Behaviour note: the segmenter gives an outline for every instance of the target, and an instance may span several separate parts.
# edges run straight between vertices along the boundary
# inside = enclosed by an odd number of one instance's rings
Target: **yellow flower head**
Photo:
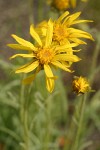
[[[91,88],[86,78],[85,78],[81,76],[79,77],[75,77],[75,78],[72,83],[73,91],[77,93],[78,94],[83,94],[90,91],[91,89]]]
[[[67,10],[69,8],[75,8],[77,4],[77,0],[47,0],[47,3],[50,4],[52,5],[50,6],[52,6],[58,10],[61,11]],[[81,0],[79,1],[85,2],[89,1],[87,0]]]
[[[69,8],[69,0],[53,0],[52,5],[57,9],[61,11],[62,10],[67,10],[65,9]]]
[[[67,11],[61,15],[55,22],[54,20],[54,27],[53,40],[57,42],[61,45],[67,43],[72,42],[80,44],[87,44],[82,40],[80,39],[85,38],[93,40],[92,36],[88,33],[86,32],[72,27],[73,25],[84,22],[90,22],[87,20],[78,20],[77,18],[80,16],[81,12],[78,12],[71,15],[70,16],[68,11]]]
[[[88,20],[82,20],[76,19],[80,16],[81,12],[78,12],[71,15],[70,16],[68,11],[67,11],[61,15],[57,20],[53,21],[53,42],[58,43],[60,45],[71,43],[73,42],[79,44],[85,44],[87,43],[83,41],[83,38],[88,39],[94,40],[93,39],[91,35],[91,34],[88,33],[84,31],[78,29],[74,27],[71,27],[74,25],[85,22],[92,22]],[[36,30],[40,31],[41,29],[42,35],[44,35],[45,37],[46,33],[46,29],[47,31],[46,23],[47,25],[46,21],[41,24],[41,28],[39,30],[39,28]]]
[[[36,41],[36,45],[32,45],[34,44],[21,38],[13,34],[12,37],[19,43],[17,44],[8,44],[8,46],[14,49],[23,50],[27,51],[29,53],[21,54],[16,54],[11,57],[11,59],[19,56],[25,58],[31,58],[31,61],[23,66],[19,68],[14,72],[17,73],[27,73],[31,72],[35,70],[35,73],[30,76],[23,81],[24,83],[28,84],[32,82],[37,74],[40,70],[44,70],[46,77],[46,86],[49,92],[52,92],[54,88],[54,81],[56,78],[57,77],[53,75],[52,68],[60,68],[66,71],[71,72],[71,71],[69,68],[68,62],[76,62],[80,60],[76,55],[70,54],[70,55],[66,52],[68,52],[70,47],[73,47],[77,45],[75,44],[67,44],[62,46],[56,45],[52,45],[53,31],[53,24],[51,20],[49,20],[48,23],[46,35],[45,40],[42,41],[41,39],[35,30],[32,24],[30,27],[30,34],[35,41]]]

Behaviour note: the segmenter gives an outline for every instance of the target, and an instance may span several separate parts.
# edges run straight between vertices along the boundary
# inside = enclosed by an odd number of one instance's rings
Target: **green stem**
[[[43,0],[39,0],[38,3],[38,9],[36,10],[38,10],[37,14],[38,12],[37,16],[38,14],[38,20],[37,21],[38,23],[42,21],[43,19],[43,13],[44,1]]]
[[[21,90],[20,97],[20,114],[21,122],[23,122],[23,117],[24,109],[23,105],[24,107],[24,97],[25,89],[25,85],[21,84],[21,88],[20,92]]]
[[[92,85],[95,69],[96,70],[97,59],[99,54],[100,46],[100,42],[99,40],[96,46],[96,49],[94,51],[92,63],[91,67],[90,76],[89,78]]]
[[[28,122],[28,99],[25,98],[25,85],[22,84],[21,87],[20,102],[20,115],[23,131],[23,137],[24,145],[23,150],[29,150],[29,137]]]
[[[28,115],[27,110],[25,110],[24,115],[24,122],[23,126],[24,132],[24,136],[25,148],[23,149],[28,150],[29,150],[29,138],[28,125]]]
[[[9,135],[14,139],[19,142],[20,142],[20,135],[19,137],[16,133],[9,129],[4,127],[0,127],[0,131],[1,131]]]
[[[46,119],[47,117],[46,121],[45,126],[46,131],[45,129],[46,133],[45,131],[44,144],[44,150],[49,150],[49,144],[51,137],[51,131],[52,125],[51,121],[52,123],[51,118],[51,112],[52,102],[51,96],[46,100],[45,107]]]
[[[96,46],[96,49],[95,49],[92,62],[94,63],[92,63],[92,67],[91,71],[94,72],[95,66],[96,68],[98,54],[99,54],[100,47],[99,42]]]
[[[73,143],[72,150],[78,150],[79,148],[80,137],[82,132],[82,128],[84,117],[85,106],[86,100],[86,95],[83,95],[81,103],[82,105],[81,106],[81,110],[80,114],[79,123],[76,135],[74,145]]]
[[[71,120],[70,126],[68,130],[67,134],[65,138],[65,141],[64,150],[70,150],[71,146],[72,142],[71,144],[74,134],[75,130],[75,123],[74,125],[73,120]],[[72,118],[71,117],[71,119],[72,119]]]
[[[34,6],[34,0],[28,0],[29,8],[29,23],[32,24],[34,23],[34,18],[33,14]]]
[[[94,76],[100,71],[100,66],[98,66],[94,71],[91,77],[90,76],[90,81],[92,81]]]
[[[68,124],[70,124],[68,128],[68,131],[67,131],[65,143],[64,150],[70,150],[72,146],[72,142],[76,134],[75,135],[77,121],[76,120],[76,118],[79,116],[80,104],[81,106],[79,97],[77,97],[77,100],[75,105],[78,107],[75,109],[76,111],[75,110],[70,120],[70,123]],[[74,122],[76,121],[76,123]]]

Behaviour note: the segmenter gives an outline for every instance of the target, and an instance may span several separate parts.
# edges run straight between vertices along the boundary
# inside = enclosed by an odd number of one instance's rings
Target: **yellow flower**
[[[67,10],[65,9],[69,8],[69,0],[53,0],[52,5],[57,9],[61,11],[62,10]]]
[[[91,88],[88,81],[87,80],[87,79],[81,76],[79,77],[75,77],[75,78],[72,83],[73,91],[77,93],[78,94],[83,94],[90,91],[91,89]]]
[[[78,29],[74,27],[71,27],[74,25],[85,22],[93,22],[89,20],[82,20],[76,19],[80,16],[81,12],[78,12],[71,15],[70,16],[68,11],[67,11],[61,15],[57,20],[53,21],[53,28],[54,26],[53,33],[53,42],[58,43],[56,44],[62,45],[74,42],[74,43],[81,44],[85,44],[87,43],[82,40],[83,38],[88,39],[89,39],[93,40],[92,35],[84,31]],[[40,28],[41,29],[37,28],[38,32],[41,30],[42,35],[46,36],[44,35],[46,35],[46,29],[47,31],[46,23],[47,25],[46,21],[44,22],[40,25],[42,27]]]
[[[68,10],[66,9],[73,7],[71,8],[75,8],[77,3],[77,0],[47,0],[48,5],[49,4],[58,10],[61,11]],[[79,1],[85,2],[89,1],[87,0],[81,0]]]
[[[42,41],[40,37],[35,30],[32,24],[30,27],[30,34],[35,41],[37,42],[36,45],[34,45],[30,42],[23,39],[13,34],[12,37],[20,44],[8,44],[8,46],[14,49],[23,50],[27,51],[29,53],[21,54],[16,54],[11,57],[11,59],[19,56],[25,58],[31,58],[31,61],[16,70],[15,73],[27,73],[31,72],[35,70],[35,73],[30,76],[23,81],[24,83],[29,84],[33,81],[35,77],[40,70],[44,70],[46,77],[46,86],[49,92],[52,92],[54,88],[54,81],[56,78],[57,77],[53,75],[52,68],[60,68],[66,71],[71,72],[71,71],[69,68],[68,62],[76,62],[80,60],[76,55],[67,54],[67,51],[68,53],[70,47],[73,47],[77,45],[75,44],[67,44],[62,46],[56,45],[52,45],[53,29],[53,24],[51,20],[49,20],[48,23],[47,31],[46,35],[45,40]]]
[[[77,7],[76,6],[76,1],[78,0],[70,0],[70,3],[73,8]]]

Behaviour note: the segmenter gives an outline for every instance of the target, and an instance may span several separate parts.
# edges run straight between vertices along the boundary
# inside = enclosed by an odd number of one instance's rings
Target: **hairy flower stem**
[[[29,150],[29,137],[28,132],[29,134],[28,129],[28,115],[27,110],[25,110],[24,115],[24,125],[23,123],[24,131],[24,141],[25,145],[24,150]]]
[[[28,133],[29,135],[28,126],[28,100],[26,100],[25,95],[25,85],[22,84],[21,87],[20,102],[20,115],[23,132],[23,136],[22,134],[24,143],[23,147],[23,150],[29,150],[29,137]]]
[[[52,102],[51,97],[49,97],[45,103],[45,111],[46,115],[45,113],[47,120],[46,118],[45,127],[45,131],[44,144],[44,149],[42,150],[49,150],[50,148],[49,149],[49,144],[51,140],[51,136],[52,122],[52,116],[51,116]]]
[[[96,47],[94,51],[92,63],[89,77],[91,84],[93,83],[93,79],[95,74],[96,68],[98,57],[100,50],[100,42],[99,38],[96,46]]]
[[[80,117],[79,118],[79,123],[76,135],[74,143],[72,147],[72,150],[79,150],[79,146],[80,138],[82,131],[82,127],[84,119],[85,103],[86,103],[86,95],[84,94],[82,98],[81,105],[80,107],[81,107]],[[80,109],[80,108],[79,108],[79,109]]]

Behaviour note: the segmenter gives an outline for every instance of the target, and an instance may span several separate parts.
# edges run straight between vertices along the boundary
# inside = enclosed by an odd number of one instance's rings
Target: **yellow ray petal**
[[[27,67],[23,66],[17,69],[15,73],[23,73],[21,72],[26,73],[33,71],[37,66],[38,68],[39,63],[40,62],[36,61],[32,63],[31,64],[26,66]]]
[[[13,34],[12,33],[12,37],[20,44],[26,47],[29,47],[34,50],[35,49],[36,49],[32,43],[21,38]]]
[[[76,12],[78,13],[75,13],[69,16],[70,20],[74,21],[76,19],[80,16],[81,12]]]
[[[70,62],[62,61],[62,65],[64,65],[68,68],[71,66],[72,62]]]
[[[67,24],[65,25],[70,26],[73,22],[73,21],[79,17],[81,13],[82,12],[78,12],[76,13],[75,13],[69,16],[64,20],[63,24]]]
[[[78,29],[73,28],[69,28],[68,31],[69,32],[73,34],[76,33],[77,35],[77,33],[89,35],[90,34],[86,32]]]
[[[20,67],[20,69],[24,68],[28,66],[33,63],[33,59],[32,61]]]
[[[54,85],[55,85],[54,79],[53,79],[46,77],[46,85],[47,89],[51,94],[54,89]]]
[[[70,28],[69,29],[70,35],[69,36],[70,40],[72,38],[77,38],[78,37],[90,39],[94,41],[94,40],[91,34],[88,33],[84,31],[78,29]]]
[[[75,43],[82,44],[87,44],[87,43],[77,38],[69,38],[69,40]]]
[[[49,47],[51,45],[53,33],[53,23],[51,19],[50,19],[48,23],[48,28],[47,29],[46,36],[45,47]]]
[[[55,51],[58,50],[66,50],[66,49],[78,46],[80,44],[74,43],[70,44],[63,45],[61,46],[62,45],[58,46],[56,46]]]
[[[91,20],[76,20],[72,22],[72,26],[74,24],[83,23],[90,22],[94,22]]]
[[[56,55],[54,59],[59,61],[63,60],[61,61],[65,61],[76,62],[81,60],[81,59],[75,55],[67,54],[60,54]]]
[[[73,52],[77,52],[81,51],[81,49],[77,50],[74,50],[71,48],[67,49],[57,50],[56,52],[56,56],[58,54],[65,53],[69,54],[73,54]],[[54,60],[54,59],[55,58],[51,59]]]
[[[94,41],[93,37],[92,36],[92,35],[87,33],[87,34],[74,33],[71,35],[70,34],[70,38],[85,38],[90,39]]]
[[[30,27],[30,34],[37,42],[41,47],[42,45],[42,44],[41,40],[39,36],[35,30],[32,24]]]
[[[59,61],[54,61],[50,63],[54,64],[53,65],[64,70],[68,72],[73,72],[71,70],[67,68],[67,65],[66,67],[63,63],[62,65]]]
[[[58,19],[57,22],[60,22],[70,13],[67,11],[61,15]]]
[[[46,34],[48,23],[47,21],[43,21],[37,25],[35,29],[36,29],[36,32],[40,35],[46,36]]]
[[[47,77],[49,77],[49,78],[54,76],[51,69],[49,65],[44,64],[44,70]]]
[[[12,59],[16,57],[20,57],[31,58],[36,56],[32,53],[30,54],[16,54],[10,57],[10,59]]]
[[[18,50],[25,50],[32,51],[36,51],[36,48],[34,49],[30,47],[28,47],[18,44],[7,44],[7,46],[9,46],[11,48]]]
[[[34,74],[32,75],[31,75],[23,80],[22,83],[25,84],[31,84],[31,82],[35,79],[36,75]]]

